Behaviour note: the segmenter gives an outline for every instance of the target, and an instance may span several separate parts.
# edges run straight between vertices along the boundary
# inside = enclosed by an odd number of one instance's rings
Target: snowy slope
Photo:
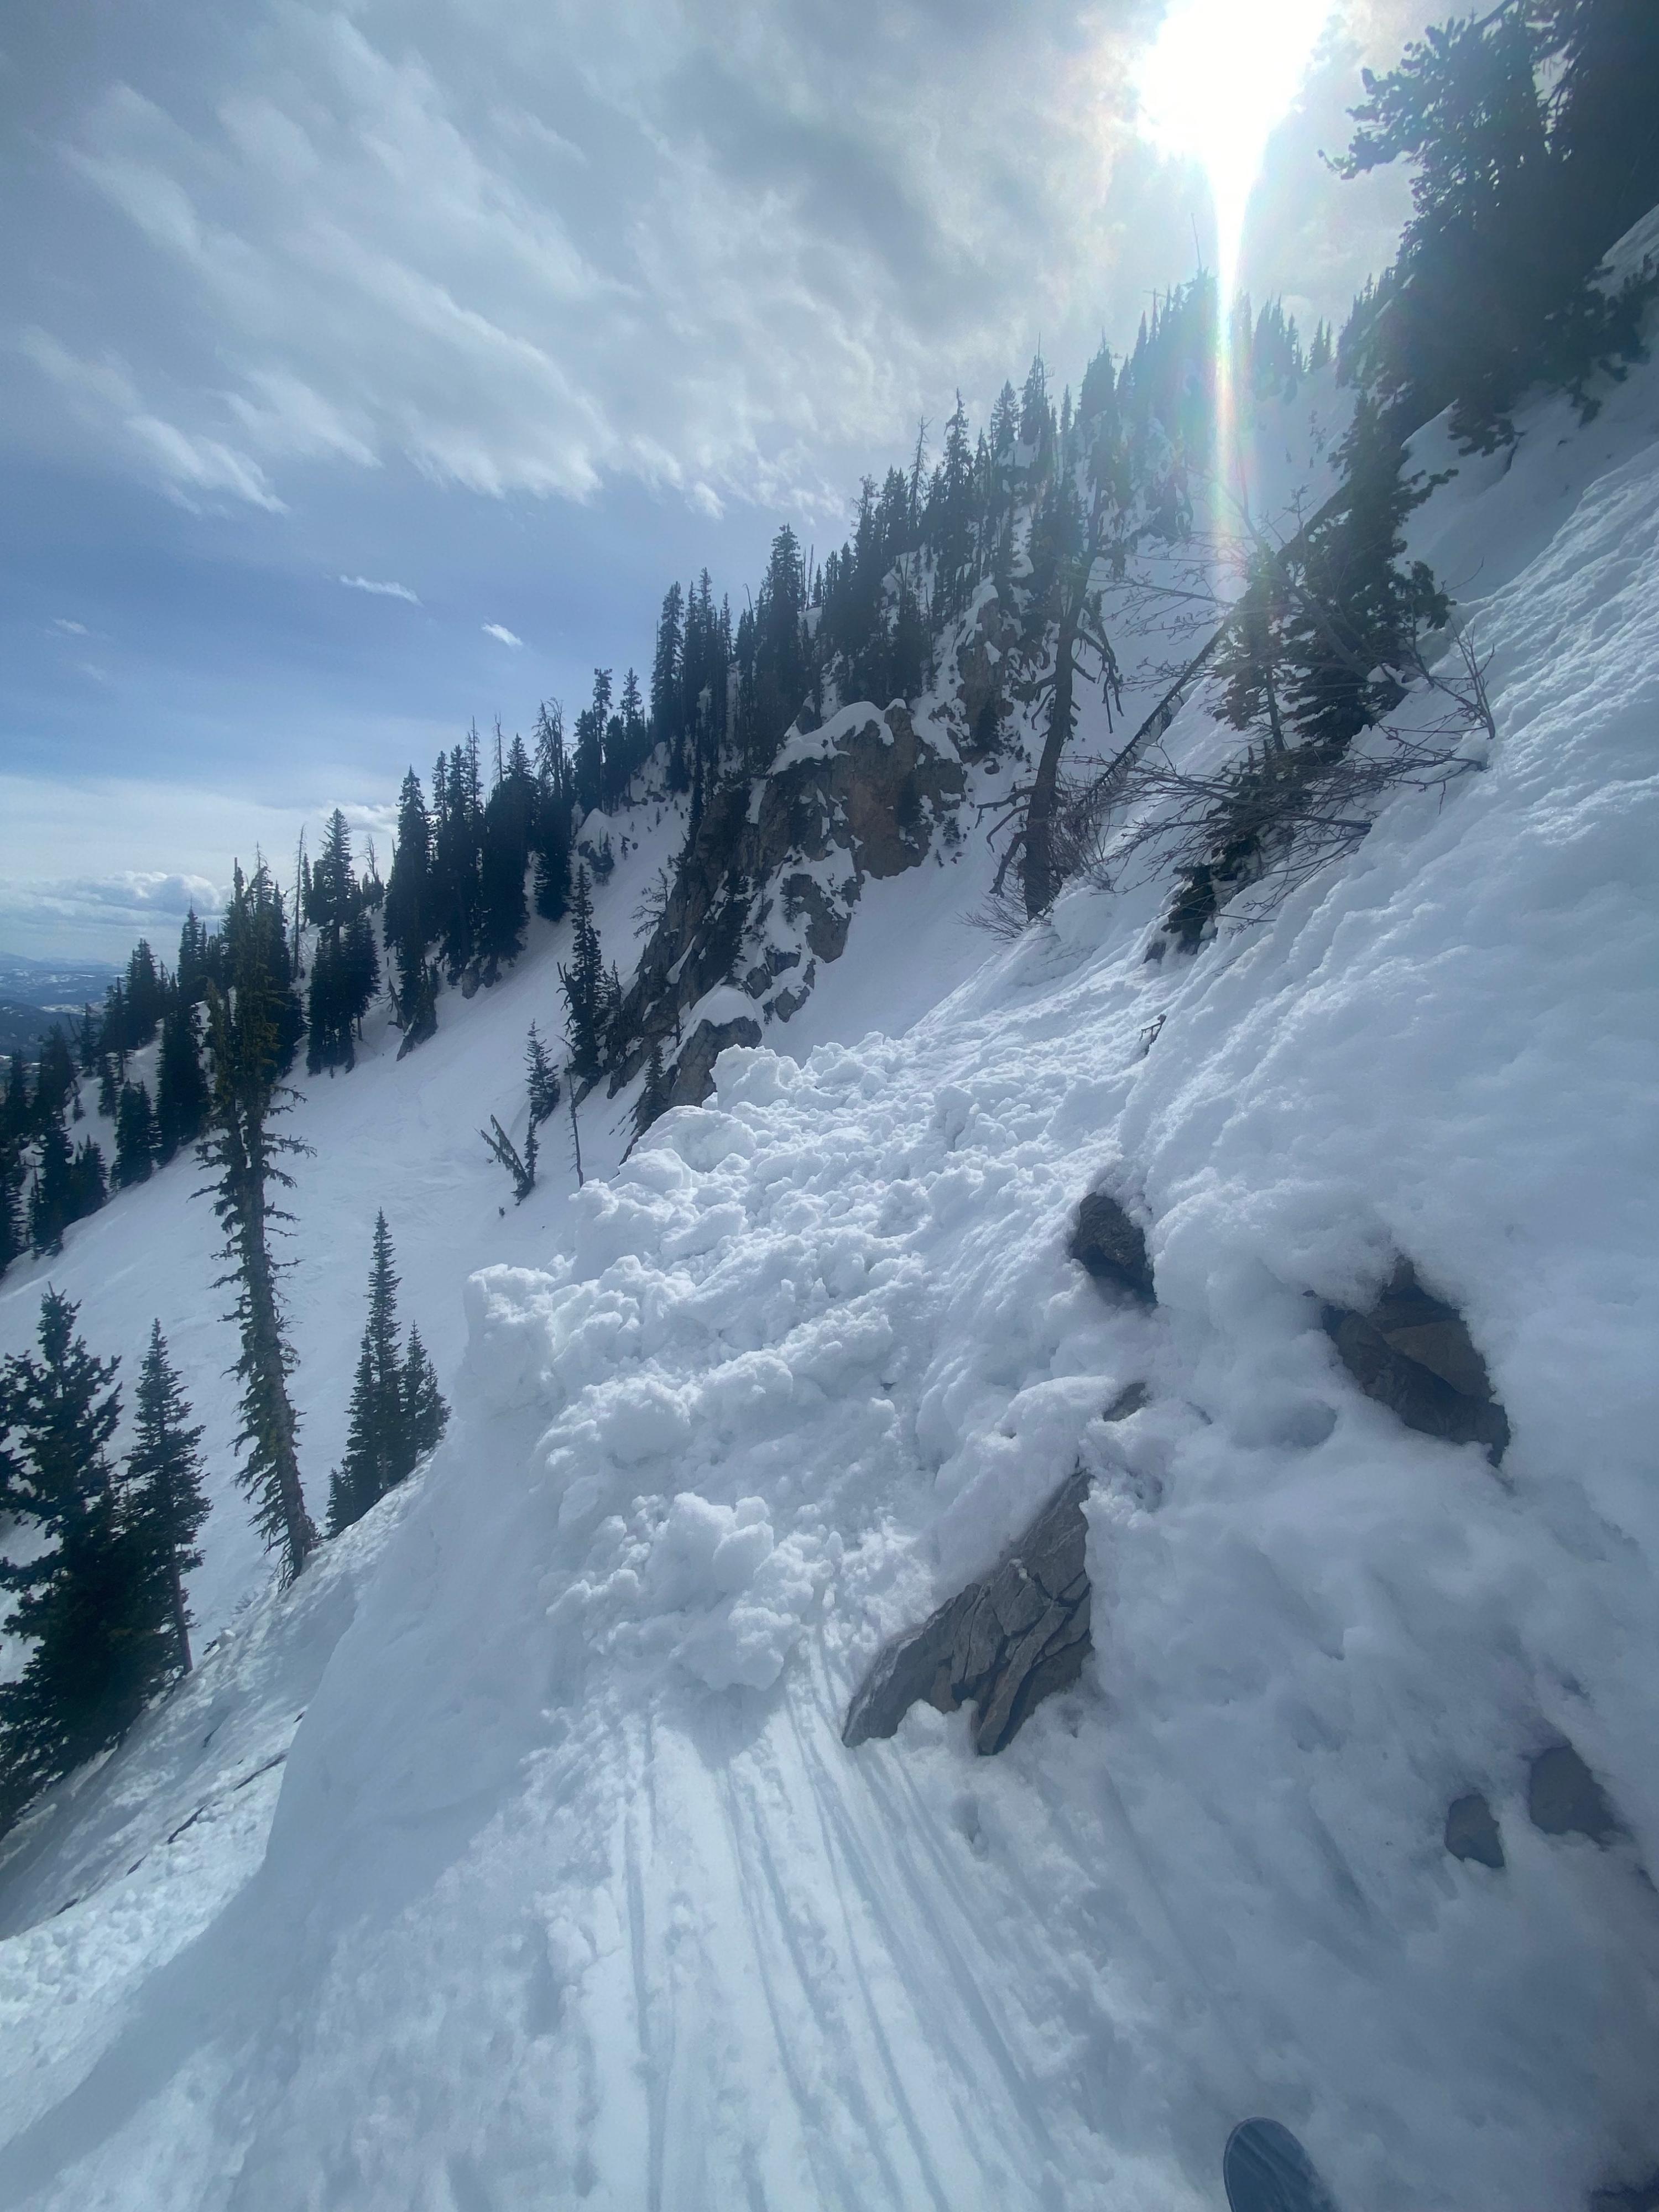
[[[234,1643],[40,1830],[0,1885],[1,2206],[434,2208],[1180,2208],[1212,2204],[1224,2131],[1247,2109],[1290,2120],[1349,2204],[1388,2212],[1559,2212],[1659,2166],[1652,2063],[1659,2018],[1659,1510],[1652,1478],[1659,797],[1659,371],[1638,369],[1583,431],[1563,404],[1535,409],[1512,459],[1465,464],[1413,524],[1488,650],[1501,742],[1486,774],[1395,805],[1353,860],[1188,963],[1142,958],[1161,893],[1070,893],[1048,925],[998,952],[946,928],[941,869],[874,888],[860,924],[893,931],[891,963],[836,972],[781,1039],[810,1057],[729,1054],[713,1108],[670,1115],[613,1176],[511,1210],[470,1128],[515,1090],[517,1041],[551,996],[545,954],[462,1009],[415,1060],[312,1088],[317,1205],[348,1224],[315,1267],[356,1291],[374,1205],[385,1198],[422,1328],[473,1266],[455,1426],[431,1471]],[[964,1718],[915,1710],[891,1742],[842,1748],[844,1706],[874,1650],[982,1567],[1079,1460],[1090,1468],[1095,1658],[996,1760],[974,1759]],[[1465,1311],[1515,1428],[1504,1467],[1402,1431],[1335,1365],[1314,1300],[1361,1297],[1400,1250]],[[204,1267],[154,1186],[78,1231],[60,1268],[95,1344],[140,1334],[112,1255],[205,1332]],[[1109,1304],[1064,1256],[1076,1199],[1103,1179],[1147,1221],[1161,1305],[1150,1317]],[[1590,1762],[1631,1833],[1606,1850],[1528,1825],[1527,1760],[1565,1737]],[[319,1273],[295,1289],[302,1361],[345,1391],[356,1321]],[[1479,1788],[1499,1817],[1502,1873],[1445,1856],[1446,1806]],[[896,1029],[969,945],[975,971],[903,1037],[862,1035],[891,1006]],[[329,1165],[381,1142],[408,1206]],[[202,1770],[194,1718],[222,1692],[235,1754]],[[153,1202],[159,1253],[116,1231]],[[1137,1379],[1152,1399],[1126,1421],[1102,1414]],[[1209,742],[1199,703],[1170,744]]]

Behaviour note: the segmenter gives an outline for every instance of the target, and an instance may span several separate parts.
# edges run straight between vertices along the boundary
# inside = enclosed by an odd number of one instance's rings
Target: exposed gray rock
[[[702,1105],[714,1090],[713,1067],[720,1053],[732,1044],[754,1048],[762,1042],[762,1030],[755,1020],[742,1016],[719,1025],[706,1019],[699,1023],[670,1072],[667,1085],[667,1106]]]
[[[1389,1407],[1408,1428],[1454,1443],[1481,1442],[1494,1466],[1500,1462],[1510,1435],[1507,1414],[1494,1395],[1486,1366],[1456,1308],[1424,1291],[1410,1262],[1403,1258],[1370,1308],[1364,1314],[1329,1304],[1322,1309],[1322,1322],[1344,1364],[1365,1394]]]
[[[786,921],[793,923],[803,914],[806,918],[805,938],[809,951],[817,959],[830,961],[839,958],[845,947],[851,919],[851,906],[833,901],[814,878],[801,872],[784,877],[781,887]]]
[[[1456,1798],[1448,1808],[1444,1829],[1444,1847],[1452,1856],[1500,1871],[1506,1865],[1498,1828],[1489,1802],[1482,1793],[1474,1792]]]
[[[1018,624],[1003,611],[996,597],[987,598],[957,649],[957,702],[965,733],[961,744],[963,752],[976,758],[995,751],[1002,743],[1002,726],[1007,710],[1006,680],[1008,648],[1018,636]]]
[[[1097,1281],[1125,1292],[1147,1305],[1157,1303],[1153,1277],[1144,1233],[1119,1202],[1103,1190],[1087,1194],[1079,1204],[1068,1251]]]
[[[1604,1846],[1625,1832],[1602,1789],[1572,1746],[1562,1742],[1535,1756],[1529,1768],[1528,1808],[1534,1826],[1550,1835],[1581,1834]]]
[[[1103,1413],[1102,1419],[1110,1425],[1127,1419],[1145,1407],[1150,1401],[1151,1392],[1144,1382],[1137,1380],[1128,1383],[1119,1391]]]
[[[993,1754],[1011,1741],[1040,1699],[1078,1680],[1090,1643],[1091,1595],[1085,1565],[1086,1524],[1082,1509],[1090,1479],[1080,1470],[1050,1500],[994,1569],[940,1607],[921,1626],[896,1638],[878,1655],[849,1708],[842,1739],[849,1747],[893,1735],[910,1706],[921,1698],[948,1713],[971,1701],[976,1710],[971,1734],[976,1752]]]
[[[763,995],[779,974],[769,957],[779,949],[769,933],[781,921],[793,935],[804,916],[806,948],[818,963],[841,957],[852,915],[866,880],[896,876],[930,858],[938,826],[955,818],[967,781],[947,735],[920,732],[902,701],[853,717],[821,752],[793,761],[759,781],[722,786],[710,794],[700,824],[675,871],[623,1005],[621,1028],[633,1041],[629,1052],[607,1072],[614,1097],[645,1065],[653,1040],[661,1043],[707,993],[735,975]],[[790,986],[797,1006],[802,985]]]

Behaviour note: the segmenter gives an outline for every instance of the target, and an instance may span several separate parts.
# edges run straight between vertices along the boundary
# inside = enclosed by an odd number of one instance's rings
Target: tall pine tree
[[[418,1334],[411,1328],[407,1355],[400,1359],[397,1338],[396,1296],[398,1283],[389,1231],[383,1211],[378,1214],[373,1239],[368,1311],[354,1380],[345,1455],[331,1479],[327,1529],[331,1537],[362,1517],[387,1492],[407,1477],[422,1455],[436,1444],[448,1415]]]
[[[276,1266],[270,1247],[273,1227],[288,1218],[274,1200],[273,1188],[293,1187],[279,1160],[306,1149],[295,1139],[271,1132],[270,1121],[282,1109],[280,1018],[288,970],[280,902],[263,860],[246,882],[237,866],[225,937],[232,953],[228,991],[210,990],[210,1047],[213,1077],[211,1122],[200,1150],[204,1163],[216,1171],[213,1198],[230,1271],[217,1282],[234,1288],[231,1314],[239,1328],[240,1352],[233,1370],[241,1390],[241,1426],[237,1441],[246,1455],[238,1479],[253,1503],[256,1522],[270,1547],[281,1550],[285,1581],[298,1576],[318,1539],[306,1507],[297,1455],[297,1420],[287,1386],[295,1360],[285,1332]]]
[[[116,1188],[125,1188],[149,1179],[160,1146],[159,1131],[146,1085],[128,1084],[122,1087],[118,1104],[115,1162],[112,1180]]]
[[[65,1231],[75,1218],[76,1182],[73,1154],[60,1109],[48,1120],[41,1135],[28,1207],[29,1243],[38,1255],[60,1252]]]
[[[591,891],[586,866],[578,865],[572,901],[573,932],[572,963],[568,969],[561,964],[559,971],[567,1004],[567,1035],[570,1047],[572,1067],[579,1077],[588,1080],[599,1075],[604,1060],[605,977],[598,934],[593,923]]]
[[[485,963],[486,981],[494,981],[501,966],[514,961],[522,948],[527,916],[526,875],[535,826],[537,783],[521,740],[515,735],[483,812],[480,868],[479,951]]]
[[[180,1674],[190,1672],[192,1663],[185,1574],[202,1563],[195,1540],[209,1512],[198,1446],[203,1429],[192,1424],[180,1376],[171,1364],[159,1322],[155,1320],[135,1393],[135,1436],[125,1465],[126,1512],[155,1564],[166,1588],[175,1663]]]
[[[359,1519],[409,1468],[397,1333],[396,1294],[398,1283],[388,1225],[383,1211],[377,1213],[372,1243],[368,1314],[361,1347],[349,1412],[347,1447],[343,1462],[331,1478],[328,1522],[331,1536]]]
[[[556,702],[544,702],[538,716],[535,755],[536,797],[534,818],[535,901],[537,913],[551,922],[560,920],[567,910],[569,889],[572,796],[571,771],[564,744],[562,712]]]
[[[411,1325],[403,1370],[403,1387],[408,1447],[411,1465],[437,1447],[447,1428],[449,1410],[441,1394],[434,1370],[416,1329]]]
[[[397,1019],[407,1035],[414,1027],[421,1009],[429,949],[434,935],[435,891],[433,878],[432,827],[419,779],[411,766],[405,775],[399,798],[396,844],[385,900],[383,925]]]
[[[558,1073],[544,1042],[532,1021],[526,1044],[526,1088],[532,1127],[545,1122],[558,1107],[562,1090]]]
[[[160,1159],[164,1163],[198,1139],[205,1123],[209,1104],[208,1085],[202,1066],[196,1027],[196,1002],[185,997],[181,982],[173,1004],[164,1018],[157,1063],[156,1129]]]
[[[96,1359],[74,1332],[78,1309],[59,1292],[46,1292],[38,1325],[39,1357],[25,1353],[7,1361],[3,1386],[9,1421],[20,1443],[8,1471],[7,1503],[36,1528],[46,1542],[27,1563],[0,1562],[0,1586],[17,1595],[8,1628],[31,1647],[21,1676],[0,1686],[0,1819],[10,1817],[43,1786],[116,1742],[172,1671],[172,1644],[164,1588],[143,1529],[124,1511],[107,1451],[120,1413],[115,1362]]]

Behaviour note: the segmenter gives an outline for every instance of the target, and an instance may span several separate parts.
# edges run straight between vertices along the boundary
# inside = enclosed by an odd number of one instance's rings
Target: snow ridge
[[[670,1113],[609,1177],[525,1210],[517,1248],[471,1277],[454,1427],[421,1485],[371,1515],[362,1542],[380,1546],[288,1747],[265,1849],[234,1838],[196,1904],[144,1864],[42,1920],[73,1888],[40,1858],[0,1958],[14,2048],[127,1916],[142,1931],[109,1986],[9,2078],[0,2205],[439,2208],[977,2205],[1170,2212],[1212,2204],[1222,2140],[1246,2110],[1280,2115],[1355,2207],[1566,2207],[1655,2166],[1650,2056],[1659,2021],[1659,1518],[1650,1462],[1659,1242],[1652,1164],[1659,819],[1659,374],[1639,370],[1581,433],[1563,402],[1536,408],[1505,471],[1472,463],[1413,519],[1415,545],[1462,593],[1490,669],[1500,745],[1446,796],[1400,796],[1353,860],[1188,963],[1144,959],[1161,893],[1081,890],[956,986],[904,1036],[862,1033],[827,981],[771,1048],[727,1052],[710,1108]],[[891,1741],[842,1747],[846,1702],[877,1646],[980,1572],[1077,1466],[1089,1470],[1094,1660],[994,1760],[973,1757],[965,1717],[915,1708]],[[1360,1301],[1401,1253],[1465,1314],[1515,1428],[1505,1464],[1407,1433],[1348,1382],[1317,1322],[1321,1298]],[[1158,1309],[1112,1304],[1066,1255],[1076,1201],[1103,1183],[1146,1224]],[[1607,1848],[1534,1829],[1525,1809],[1528,1760],[1567,1740],[1598,1775],[1627,1832]],[[1446,1807],[1474,1789],[1494,1807],[1508,1863],[1501,1872],[1446,1855]],[[87,1784],[140,1798],[184,1759],[165,1718]],[[866,897],[860,927],[900,919],[933,868]],[[316,1652],[304,1581],[268,1632]],[[1200,701],[1171,729],[1172,750],[1213,741]]]

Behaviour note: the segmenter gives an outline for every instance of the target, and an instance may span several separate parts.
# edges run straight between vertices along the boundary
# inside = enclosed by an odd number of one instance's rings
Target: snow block
[[[1329,1304],[1322,1309],[1322,1322],[1345,1366],[1365,1394],[1390,1408],[1407,1427],[1455,1443],[1483,1443],[1493,1466],[1499,1465],[1511,1435],[1507,1415],[1493,1393],[1487,1369],[1457,1309],[1424,1291],[1409,1261],[1401,1258],[1388,1284],[1365,1315]]]
[[[890,1737],[912,1705],[923,1698],[947,1713],[970,1701],[977,1707],[972,1733],[975,1751],[986,1756],[1004,1748],[1042,1698],[1078,1680],[1091,1642],[1091,1594],[1085,1560],[1086,1526],[1082,1507],[1091,1484],[1081,1469],[1053,1498],[989,1575],[970,1584],[917,1629],[896,1639],[878,1657],[849,1708],[842,1741],[851,1748],[873,1737]]]

